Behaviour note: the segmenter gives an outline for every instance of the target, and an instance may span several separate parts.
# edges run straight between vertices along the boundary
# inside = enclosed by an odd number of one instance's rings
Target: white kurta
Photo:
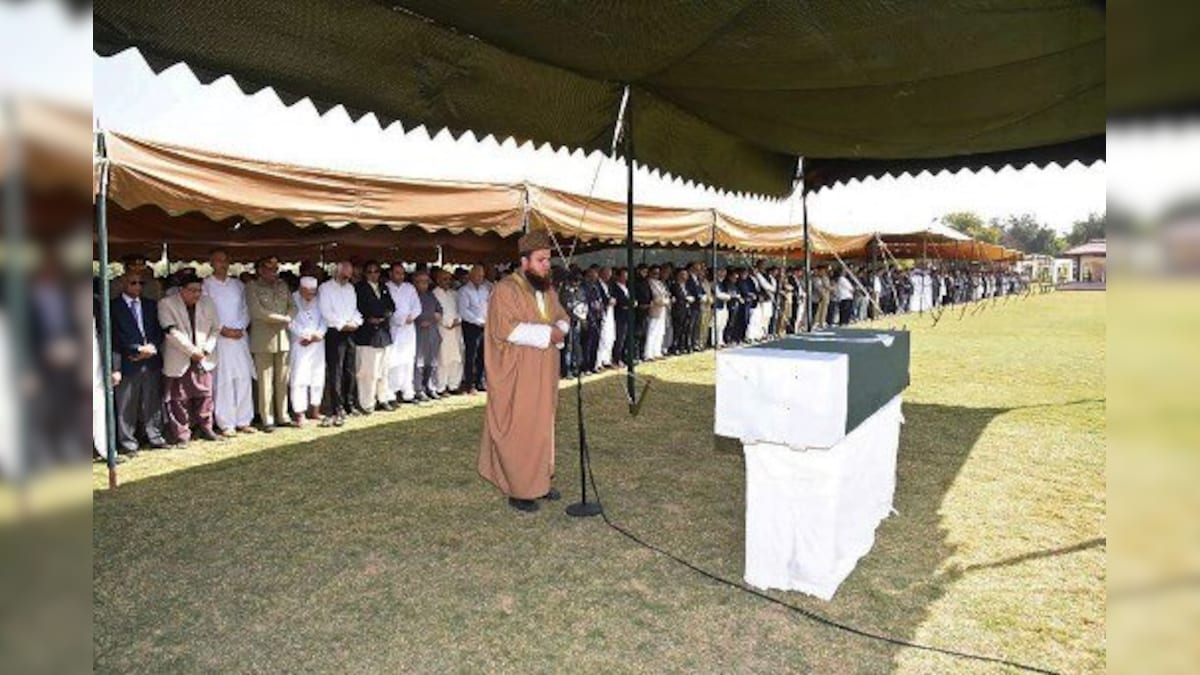
[[[659,317],[649,316],[647,323],[647,335],[643,358],[647,360],[663,357],[666,326],[666,322],[669,317],[669,295],[665,285],[661,280],[651,279],[649,283],[651,290],[653,302],[656,306],[663,305],[662,313]]]
[[[461,386],[463,375],[463,358],[465,346],[457,304],[458,294],[453,290],[446,290],[439,287],[432,291],[442,307],[442,318],[439,328],[441,340],[437,368],[437,387],[439,392],[449,389],[457,389]],[[453,325],[458,321],[460,325]]]
[[[599,337],[599,342],[597,354],[597,363],[601,366],[608,366],[612,364],[615,339],[615,311],[611,303],[606,308],[604,317]]]
[[[413,380],[416,355],[416,332],[415,319],[421,314],[421,305],[414,286],[407,282],[400,284],[388,281],[387,287],[395,305],[395,309],[390,320],[390,331],[393,343],[387,348],[385,359],[387,374],[388,391],[385,395],[385,401],[395,400],[395,393],[400,391],[404,401],[412,400],[416,394]]]
[[[292,297],[298,312],[288,327],[291,344],[289,355],[290,364],[290,381],[292,387],[324,387],[326,373],[325,344],[323,340],[304,345],[300,343],[301,338],[324,337],[327,331],[327,325],[320,311],[318,299],[306,303],[298,292],[294,292]]]
[[[240,338],[232,339],[219,336],[215,350],[218,366],[214,372],[214,417],[218,428],[227,429],[249,425],[254,415],[254,404],[251,389],[255,373],[247,333]],[[218,319],[222,327],[245,331],[249,325],[250,319],[246,301],[244,284],[232,276],[222,281],[211,275],[203,281],[203,294],[211,298],[217,310]]]

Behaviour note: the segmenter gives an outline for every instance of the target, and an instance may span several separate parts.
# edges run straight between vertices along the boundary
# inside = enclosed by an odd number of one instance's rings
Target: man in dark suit
[[[378,261],[370,260],[363,267],[364,278],[355,285],[358,312],[363,316],[363,323],[355,332],[353,338],[356,356],[358,397],[350,411],[364,415],[370,415],[378,405],[388,409],[385,356],[387,347],[391,344],[390,319],[396,308],[386,284],[381,281],[381,267]]]
[[[595,372],[597,365],[597,360],[601,331],[607,307],[607,293],[602,289],[598,274],[598,266],[594,265],[586,270],[582,287],[583,298],[587,307],[587,317],[581,323],[582,367],[585,374]]]
[[[650,284],[649,275],[649,268],[644,264],[639,264],[636,269],[637,277],[634,282],[634,300],[636,304],[635,325],[635,338],[636,342],[635,359],[640,360],[646,349],[647,334],[649,313],[653,300],[653,295]]]
[[[738,291],[743,301],[739,315],[736,342],[746,341],[753,311],[757,308],[759,296],[759,287],[753,277],[753,268],[746,268],[741,272],[738,284]]]
[[[721,287],[724,293],[729,295],[727,302],[728,316],[722,341],[727,345],[739,342],[738,333],[744,304],[739,290],[740,280],[740,270],[734,267],[726,269],[726,275]]]
[[[135,456],[139,446],[138,431],[142,432],[153,449],[165,448],[162,385],[163,362],[161,352],[164,341],[164,334],[159,323],[157,302],[141,296],[147,280],[141,272],[131,271],[122,278],[122,293],[111,299],[110,310],[113,334],[112,348],[119,355],[121,379],[114,392],[117,423],[117,439],[120,452]]]
[[[690,319],[695,298],[688,293],[688,273],[686,269],[680,268],[674,273],[674,277],[668,284],[668,288],[672,301],[670,312],[670,319],[673,331],[673,340],[668,353],[673,354],[679,354],[691,352],[691,342]]]
[[[704,310],[704,304],[703,300],[706,294],[701,278],[703,274],[700,263],[694,261],[688,265],[685,289],[688,297],[694,299],[689,305],[686,325],[687,335],[685,343],[685,350],[689,352],[700,351],[705,343],[704,336],[700,335],[701,315]]]
[[[624,366],[627,358],[628,312],[632,299],[628,285],[628,269],[619,267],[615,272],[610,288],[611,295],[615,300],[614,310],[615,328],[615,337],[613,353],[613,364],[617,367]]]

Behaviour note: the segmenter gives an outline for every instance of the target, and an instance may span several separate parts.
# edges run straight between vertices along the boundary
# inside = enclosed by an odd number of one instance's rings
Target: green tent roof
[[[355,117],[373,111],[385,125],[398,118],[407,125],[485,134],[590,150],[608,149],[625,82],[632,85],[636,159],[655,168],[730,191],[782,196],[790,191],[800,155],[813,187],[849,178],[901,171],[1102,158],[1105,123],[1105,15],[1093,1],[977,0],[833,2],[755,0],[640,2],[564,2],[560,0],[394,0],[184,1],[97,0],[94,5],[94,49],[105,56],[136,46],[156,70],[184,61],[205,81],[230,73],[247,92],[271,85],[287,103],[309,96],[322,112],[340,103]]]

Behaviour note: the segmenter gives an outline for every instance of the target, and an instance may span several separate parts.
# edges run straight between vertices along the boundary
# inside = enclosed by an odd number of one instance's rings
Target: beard
[[[536,291],[545,292],[549,289],[549,281],[547,277],[539,276],[531,270],[528,270],[523,272],[525,278]]]

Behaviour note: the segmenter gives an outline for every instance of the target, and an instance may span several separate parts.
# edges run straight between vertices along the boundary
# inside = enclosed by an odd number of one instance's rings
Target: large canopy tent
[[[808,189],[858,177],[954,167],[1098,160],[1104,154],[1106,39],[1104,5],[1090,0],[988,0],[909,3],[750,1],[635,3],[566,3],[544,0],[438,2],[427,0],[302,0],[265,6],[255,0],[221,0],[205,3],[146,0],[98,0],[94,5],[94,50],[105,56],[136,46],[156,71],[184,61],[205,82],[230,73],[247,93],[271,85],[287,103],[309,96],[321,111],[342,103],[354,118],[373,111],[385,124],[396,119],[458,134],[467,130],[576,148],[608,150],[625,85],[629,85],[638,160],[679,176],[728,190],[778,196],[790,193],[801,156]]]
[[[857,176],[885,174],[890,160],[917,160],[930,171],[975,155],[995,169],[1040,153],[1061,163],[1102,159],[1105,124],[1106,31],[1103,4],[1088,0],[987,0],[914,3],[756,1],[572,4],[543,0],[432,2],[425,0],[300,0],[265,7],[255,0],[219,0],[202,4],[148,0],[98,0],[94,5],[94,50],[108,56],[135,46],[156,71],[184,61],[206,83],[228,73],[247,92],[271,85],[286,103],[309,97],[321,112],[342,104],[355,119],[372,111],[385,126],[395,119],[457,134],[467,131],[576,148],[617,152],[617,129],[628,168],[626,258],[632,265],[634,237],[634,157],[646,165],[725,190],[779,196],[791,193],[799,176],[802,195],[831,182],[821,178],[823,161],[837,161],[848,178],[845,160],[876,160]],[[635,410],[633,359],[628,358],[627,394]],[[807,234],[807,204],[801,217]]]

